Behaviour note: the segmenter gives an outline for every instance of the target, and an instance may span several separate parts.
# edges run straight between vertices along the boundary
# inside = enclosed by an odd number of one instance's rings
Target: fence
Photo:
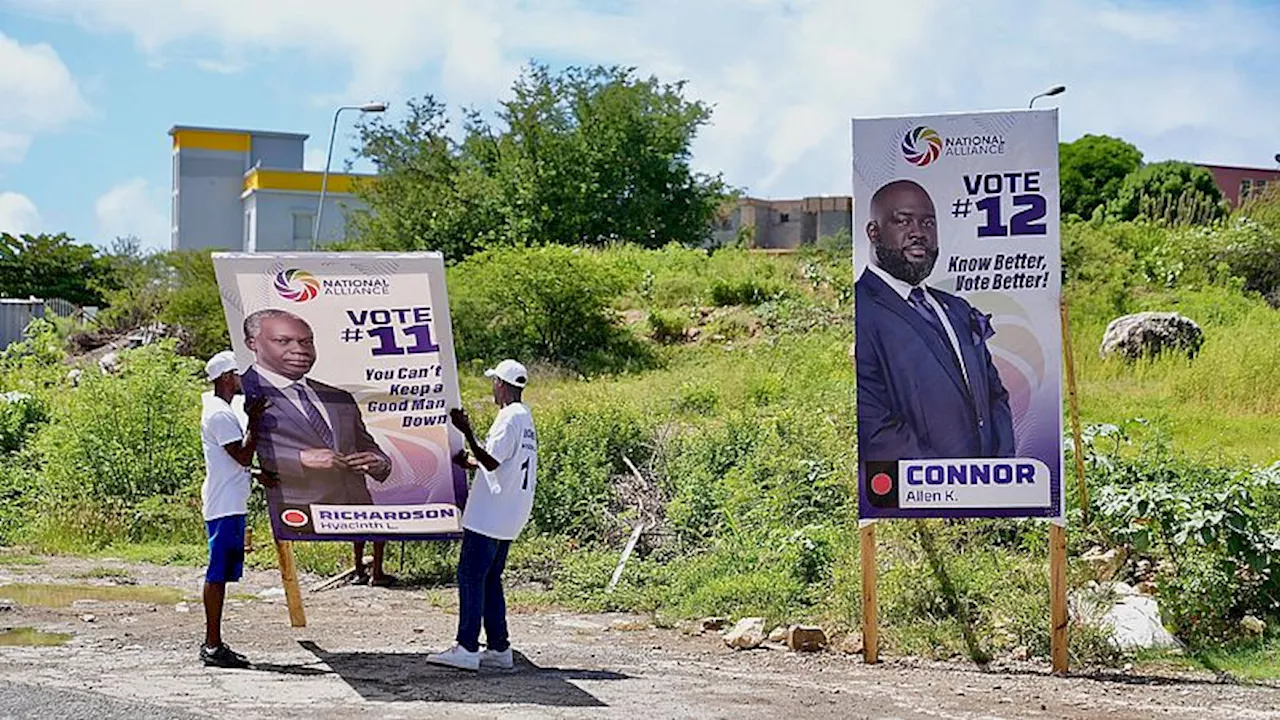
[[[80,322],[92,321],[96,316],[98,308],[78,306],[65,300],[55,298],[47,300],[35,298],[22,299],[0,298],[0,350],[23,339],[26,328],[35,318],[44,318],[48,314],[60,317],[68,317]]]

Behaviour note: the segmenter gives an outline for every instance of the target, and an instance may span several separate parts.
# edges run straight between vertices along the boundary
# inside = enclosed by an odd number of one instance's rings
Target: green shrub
[[[586,374],[650,362],[650,358],[632,335],[615,326],[608,306],[621,291],[621,279],[600,261],[597,253],[554,246],[534,248],[498,249],[476,254],[449,270],[451,305],[459,358],[489,360],[509,356],[560,364]]]
[[[177,350],[183,354],[203,359],[230,347],[228,331],[210,253],[206,251],[172,252],[167,258],[173,269],[174,290],[159,318],[162,322],[182,329],[182,337]]]
[[[686,334],[689,324],[688,318],[678,312],[651,310],[648,315],[649,329],[649,335],[654,341],[664,344],[683,342],[686,338]]]
[[[200,394],[204,387],[198,375],[200,362],[175,355],[172,341],[122,353],[122,370],[111,376],[92,371],[83,374],[78,388],[66,393],[53,409],[50,422],[39,430],[32,442],[43,480],[37,495],[41,538],[54,543],[72,539],[99,543],[147,537],[151,532],[138,518],[140,510],[157,518],[165,501],[148,499],[175,495],[199,485],[204,471],[200,440]],[[199,508],[191,508],[190,522],[199,529]]]
[[[781,284],[761,279],[749,277],[725,278],[715,280],[710,287],[709,294],[711,303],[718,306],[755,305],[777,298],[786,292]]]
[[[1246,613],[1271,618],[1280,616],[1280,484],[1280,465],[1266,470],[1239,471],[1176,457],[1160,446],[1141,448],[1135,456],[1120,453],[1129,446],[1124,432],[1110,429],[1104,434],[1090,433],[1088,462],[1096,485],[1097,525],[1110,543],[1131,546],[1136,552],[1155,558],[1163,569],[1158,583],[1163,613],[1182,638],[1195,647],[1207,647],[1229,640],[1239,632],[1237,623]],[[1112,442],[1113,451],[1102,449]]]
[[[29,438],[47,419],[47,410],[43,402],[29,394],[17,391],[0,394],[0,458],[7,456],[21,449]]]
[[[624,455],[639,465],[647,461],[649,452],[643,447],[648,431],[643,416],[633,408],[621,403],[597,400],[594,404],[584,402],[539,412],[537,421],[540,445],[538,486],[532,518],[537,530],[549,533],[562,533],[583,541],[602,539],[613,526],[610,511],[615,503],[611,481],[614,476],[630,472],[623,459]]]

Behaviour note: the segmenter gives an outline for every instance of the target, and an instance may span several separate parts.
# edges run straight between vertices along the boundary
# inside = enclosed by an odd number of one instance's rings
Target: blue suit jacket
[[[1013,457],[1015,448],[1012,418],[1006,391],[984,340],[973,330],[974,309],[964,299],[932,288],[927,290],[942,307],[959,343],[971,385],[966,384],[948,340],[940,336],[909,304],[881,278],[868,270],[855,284],[857,400],[859,455],[861,461],[895,461],[905,459]]]
[[[306,508],[311,504],[372,504],[364,474],[348,470],[303,468],[300,459],[301,450],[325,447],[324,441],[302,413],[281,391],[262,379],[255,369],[251,368],[241,376],[246,403],[258,397],[267,397],[272,403],[263,416],[257,454],[263,470],[277,477],[281,484],[271,492],[286,505]],[[348,454],[360,451],[370,451],[386,457],[364,425],[359,408],[351,393],[308,379],[308,385],[317,393],[331,419],[337,453]]]

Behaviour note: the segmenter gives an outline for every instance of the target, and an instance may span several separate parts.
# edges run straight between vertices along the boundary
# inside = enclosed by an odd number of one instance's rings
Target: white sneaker
[[[468,651],[460,645],[456,645],[445,652],[429,655],[426,662],[464,670],[475,671],[480,670],[481,653]]]
[[[480,664],[484,667],[506,670],[512,670],[514,665],[512,648],[508,647],[506,650],[498,651],[486,649],[480,653]]]

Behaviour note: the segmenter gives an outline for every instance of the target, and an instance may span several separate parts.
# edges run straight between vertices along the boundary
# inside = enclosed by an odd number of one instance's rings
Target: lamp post
[[[1049,97],[1061,94],[1066,91],[1066,85],[1056,85],[1032,97],[1028,105],[1029,109],[1033,107],[1035,101],[1042,97]]]
[[[329,172],[337,126],[340,114],[346,110],[358,110],[363,113],[381,113],[387,109],[387,104],[383,102],[370,102],[360,105],[349,105],[341,106],[335,111],[329,141],[325,168],[322,174],[322,180],[320,196],[311,241],[311,248],[314,250],[318,241],[327,187],[327,179]]]

